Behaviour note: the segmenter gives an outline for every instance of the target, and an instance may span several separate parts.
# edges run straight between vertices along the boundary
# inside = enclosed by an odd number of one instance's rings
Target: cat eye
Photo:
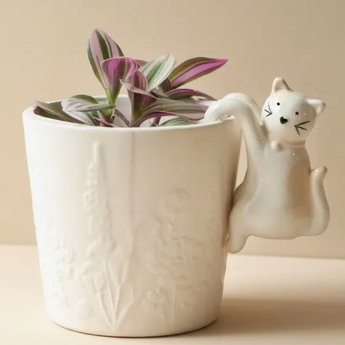
[[[299,112],[295,112],[296,115],[299,115]]]
[[[278,101],[277,106],[280,106],[280,103]]]

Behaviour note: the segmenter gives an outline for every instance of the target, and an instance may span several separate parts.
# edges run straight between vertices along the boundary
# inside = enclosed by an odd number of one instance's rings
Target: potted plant
[[[229,211],[236,178],[241,136],[241,130],[235,120],[209,124],[199,123],[213,98],[205,93],[184,87],[186,83],[220,68],[227,60],[204,58],[193,58],[176,66],[172,54],[148,62],[125,57],[119,46],[103,31],[95,30],[88,41],[88,57],[93,70],[105,91],[105,97],[78,95],[51,103],[37,102],[23,113],[26,148],[32,195],[35,225],[46,307],[50,318],[56,323],[70,329],[93,334],[133,337],[169,335],[195,330],[212,323],[217,318],[221,301],[227,252],[225,247]],[[127,90],[128,96],[119,95],[122,86]]]

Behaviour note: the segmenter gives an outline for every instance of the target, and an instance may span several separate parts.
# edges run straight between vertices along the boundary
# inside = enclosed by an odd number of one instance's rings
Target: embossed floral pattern
[[[220,215],[223,201],[220,197],[217,182],[209,187],[212,192],[208,197],[213,200],[206,204],[212,208],[205,209],[200,222],[200,231],[188,230],[198,222],[191,221],[190,213],[198,217],[198,212],[195,208],[195,202],[185,189],[173,188],[166,190],[153,206],[145,219],[130,218],[126,229],[118,228],[115,215],[119,215],[123,205],[110,195],[102,144],[96,142],[93,146],[92,156],[87,166],[84,193],[80,194],[85,226],[81,239],[83,248],[76,250],[70,246],[73,242],[67,233],[56,228],[56,220],[42,172],[36,174],[37,181],[33,182],[35,193],[34,197],[35,221],[39,244],[42,273],[47,304],[50,311],[59,310],[61,315],[72,316],[81,323],[97,325],[98,329],[106,329],[111,332],[126,328],[133,319],[137,322],[146,317],[152,322],[157,323],[166,331],[183,328],[185,320],[180,316],[188,315],[188,323],[194,322],[197,328],[208,322],[211,309],[216,315],[219,305],[221,291],[225,268],[226,251],[221,250],[224,246],[224,225]]]
[[[75,313],[79,316],[86,319],[90,317],[91,311],[90,307],[87,301],[85,300],[81,300],[79,301],[78,301],[75,307]]]
[[[50,198],[48,190],[45,183],[43,174],[40,169],[30,173],[33,193],[33,203],[34,219],[37,235],[41,272],[43,277],[45,298],[48,308],[68,308],[68,301],[66,297],[65,288],[66,281],[72,278],[73,271],[72,264],[74,257],[73,251],[67,246],[66,242],[56,229],[53,215],[51,211]]]
[[[96,296],[98,303],[94,305],[93,310],[101,312],[100,316],[104,318],[105,323],[110,330],[119,326],[133,303],[134,299],[125,295],[131,292],[131,286],[127,287],[127,291],[124,291],[128,272],[128,256],[123,246],[117,247],[114,235],[118,234],[112,223],[112,215],[110,211],[109,200],[107,186],[107,176],[101,143],[95,143],[93,147],[93,157],[87,169],[86,190],[83,196],[83,205],[85,213],[87,217],[89,238],[91,240],[86,248],[86,253],[88,260],[78,272],[79,279],[86,290]],[[117,269],[112,269],[114,263],[124,259],[123,265],[116,265]]]

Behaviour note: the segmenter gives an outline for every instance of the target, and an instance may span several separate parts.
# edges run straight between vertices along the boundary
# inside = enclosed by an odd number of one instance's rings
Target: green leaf
[[[214,71],[224,65],[228,61],[224,59],[214,59],[202,57],[197,57],[185,61],[176,67],[169,76],[170,83],[171,89],[175,89],[185,84],[210,73]]]
[[[113,104],[103,103],[101,104],[93,104],[82,106],[77,110],[81,112],[96,111],[100,111],[112,109],[116,106]]]
[[[158,59],[151,61],[147,63],[139,69],[142,73],[147,79],[148,83],[148,89],[145,91],[150,91],[154,89],[164,82],[164,81],[169,75],[173,69],[175,64],[175,60],[174,56],[170,54],[170,55],[159,57]]]
[[[184,118],[179,117],[175,117],[177,118],[170,119],[166,121],[159,125],[160,126],[172,126],[187,125],[198,124],[198,121],[195,121]]]
[[[70,98],[75,98],[87,101],[88,102],[93,104],[97,104],[99,103],[94,97],[87,95],[81,94],[77,94],[79,95],[75,95]]]

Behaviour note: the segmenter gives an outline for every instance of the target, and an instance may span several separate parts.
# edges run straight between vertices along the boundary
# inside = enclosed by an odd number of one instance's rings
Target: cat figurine
[[[322,100],[311,99],[300,93],[292,90],[282,78],[276,78],[273,83],[271,93],[265,102],[261,112],[256,102],[245,94],[236,93],[230,94],[210,106],[206,112],[203,122],[212,122],[225,119],[231,116],[236,117],[241,125],[246,145],[247,157],[247,170],[243,181],[236,190],[229,220],[229,228],[228,249],[230,253],[236,253],[242,250],[249,236],[255,236],[270,239],[293,239],[300,236],[309,236],[321,234],[326,230],[330,219],[330,211],[323,185],[327,171],[326,167],[321,167],[311,170],[310,161],[305,145],[305,140],[312,130],[318,117],[325,110],[325,104]]]

